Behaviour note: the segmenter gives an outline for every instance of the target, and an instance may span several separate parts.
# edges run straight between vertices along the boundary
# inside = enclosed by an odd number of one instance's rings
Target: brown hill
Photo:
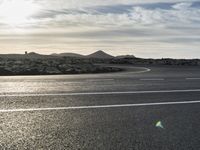
[[[88,58],[95,58],[106,59],[110,59],[115,57],[111,55],[104,52],[105,51],[100,50],[98,51],[86,56]]]
[[[50,55],[55,56],[59,56],[66,57],[70,57],[83,58],[84,56],[80,54],[74,53],[61,53],[59,54],[55,53]]]

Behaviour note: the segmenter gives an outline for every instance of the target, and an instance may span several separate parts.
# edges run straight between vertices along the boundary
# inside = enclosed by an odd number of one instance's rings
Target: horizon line
[[[87,54],[83,54],[76,52],[69,52],[69,51],[57,53],[42,53],[31,51],[30,52],[25,50],[24,53],[0,53],[0,55],[26,55],[26,51],[27,53],[28,54],[33,53],[46,56],[53,56],[53,54],[68,54],[72,53],[70,54],[75,54],[83,56],[87,56],[97,52],[99,51],[103,51],[103,52],[116,58],[116,57],[123,56],[131,56],[136,58],[147,59],[178,59],[193,60],[197,59],[199,60],[200,58],[182,58],[184,57],[177,58],[173,57],[175,58],[171,57],[153,57],[155,58],[149,57],[137,57],[136,55],[132,54],[126,54],[114,55],[107,52],[105,51],[107,50],[98,50],[94,51],[91,53]]]

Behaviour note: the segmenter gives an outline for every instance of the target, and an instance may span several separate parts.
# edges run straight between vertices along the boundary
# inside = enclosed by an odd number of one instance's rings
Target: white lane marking
[[[144,67],[126,67],[124,68],[132,69],[136,68],[145,69],[141,71],[131,71],[130,69],[130,72],[123,72],[119,74],[122,74],[127,73],[125,74],[130,73],[135,73],[133,74],[137,73],[135,74],[140,73],[150,72],[151,70],[151,69]]]
[[[114,79],[89,79],[85,81],[90,82],[94,82],[107,81],[114,81]]]
[[[145,79],[141,79],[139,80],[146,81],[163,81],[165,79],[161,78],[147,78]]]
[[[196,100],[198,101],[183,101],[177,102],[179,101],[175,102],[166,102],[150,103],[146,103],[130,104],[123,104],[109,105],[105,105],[83,106],[64,107],[58,107],[42,108],[35,108],[19,109],[0,109],[0,113],[17,112],[24,112],[41,111],[45,111],[62,110],[69,110],[86,109],[90,109],[107,108],[114,108],[127,107],[131,107],[148,106],[153,106],[166,105],[170,105],[187,104],[191,104],[200,103],[200,100]]]
[[[142,69],[144,70],[140,71],[137,71],[131,70],[119,72],[116,73],[119,75],[123,75],[132,74],[136,74],[150,72],[151,70],[151,69],[144,67],[137,67],[127,66],[123,68],[126,69],[135,69],[133,68],[139,69],[137,68]],[[112,66],[115,67],[124,67],[122,66]],[[110,75],[109,73],[108,75]]]
[[[200,78],[186,78],[186,80],[200,80]]]
[[[73,81],[75,82],[71,81],[66,81],[61,83],[66,84],[72,84],[79,83],[83,83],[80,81]]]
[[[151,69],[144,67],[134,67],[137,68],[142,68],[146,70],[142,71],[138,71],[132,73],[141,73],[150,72],[151,70]]]
[[[88,95],[111,95],[128,94],[138,94],[155,93],[176,93],[193,92],[200,92],[200,89],[190,89],[186,90],[161,90],[157,91],[159,90],[151,91],[122,91],[106,92],[96,92],[80,93],[51,93],[47,94],[49,93],[33,94],[8,94],[10,95],[5,94],[0,95],[0,97],[26,97],[30,96],[30,97],[47,96],[71,96]]]

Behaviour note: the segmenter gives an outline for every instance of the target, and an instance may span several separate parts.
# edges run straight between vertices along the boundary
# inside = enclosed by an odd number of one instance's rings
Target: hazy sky
[[[109,53],[114,55],[125,54],[133,54],[139,57],[151,57],[158,58],[163,57],[186,58],[200,58],[200,0],[149,0],[0,0],[0,53],[22,53],[26,50],[42,53],[77,52],[83,54],[88,54],[96,50],[104,50]]]

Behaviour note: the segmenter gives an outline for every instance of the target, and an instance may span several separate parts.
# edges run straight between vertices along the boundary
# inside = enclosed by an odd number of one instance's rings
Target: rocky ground
[[[33,53],[30,53],[26,55],[18,55],[20,54],[12,55],[0,55],[0,75],[38,75],[61,74],[71,74],[94,73],[99,73],[114,72],[123,71],[123,69],[114,67],[110,67],[103,64],[118,64],[141,65],[150,65],[185,66],[200,66],[200,59],[147,59],[137,58],[133,56],[114,57],[110,58],[96,58],[82,57],[84,58],[76,57],[57,56],[47,55],[41,55]],[[100,64],[102,65],[95,65]]]
[[[116,72],[124,70],[119,68],[114,67],[110,67],[101,65],[96,65],[87,61],[79,59],[75,59],[63,58],[57,59],[53,58],[55,59],[1,59],[0,62],[0,75],[41,75],[60,74],[73,74],[92,73],[97,73]]]

